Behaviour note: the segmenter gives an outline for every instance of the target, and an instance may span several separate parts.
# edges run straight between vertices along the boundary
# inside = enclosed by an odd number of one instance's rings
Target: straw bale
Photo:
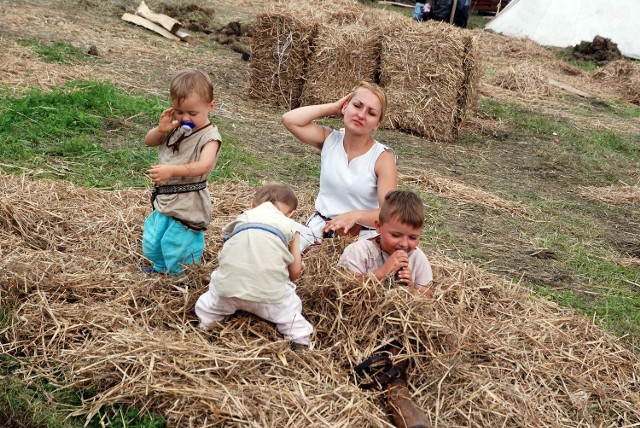
[[[311,45],[317,30],[316,11],[304,2],[294,2],[282,4],[276,9],[258,16],[252,26],[251,57],[249,81],[249,95],[254,98],[262,100],[276,106],[283,106],[287,108],[293,108],[298,106],[304,82],[305,71],[311,50]]]
[[[423,190],[448,199],[470,204],[484,206],[491,209],[507,212],[528,218],[529,215],[524,207],[520,204],[516,202],[506,200],[494,194],[467,185],[463,183],[430,173],[424,173],[418,176],[412,176],[400,175],[399,180],[405,183],[411,184]]]
[[[314,52],[310,58],[301,99],[301,105],[307,105],[334,102],[350,92],[360,80],[374,82],[379,60],[381,33],[377,30],[368,26],[364,21],[360,20],[339,26],[329,24],[319,25],[317,35],[314,40]]]
[[[0,350],[29,361],[16,372],[28,381],[45,377],[61,388],[87,388],[96,392],[74,409],[74,414],[92,416],[105,404],[120,403],[163,414],[171,426],[293,426],[351,426],[390,427],[380,392],[359,390],[352,368],[391,340],[399,340],[405,348],[396,358],[408,361],[409,387],[415,401],[425,410],[434,426],[577,427],[604,426],[629,426],[640,421],[640,359],[612,336],[584,318],[534,296],[473,265],[428,251],[434,272],[431,301],[421,300],[389,281],[360,280],[336,267],[336,259],[350,240],[330,240],[304,257],[305,270],[297,285],[306,317],[315,325],[312,348],[301,355],[294,353],[271,324],[242,312],[203,331],[197,329],[193,306],[198,296],[207,289],[209,274],[216,265],[220,227],[246,208],[255,187],[243,182],[214,183],[214,221],[206,236],[205,263],[190,268],[184,277],[148,276],[137,271],[143,261],[139,251],[142,222],[148,211],[148,190],[106,191],[76,187],[67,183],[0,175],[0,202],[11,218],[0,226],[0,297],[12,306],[10,323],[1,334]],[[42,238],[35,246],[24,245],[37,232]]]
[[[342,43],[339,38],[332,40],[331,31],[339,28],[343,37],[350,37],[345,41],[366,41],[365,46],[371,44],[372,36],[354,34],[348,35],[343,27],[353,25],[360,20],[365,12],[364,8],[355,1],[341,0],[325,1],[291,2],[275,4],[268,12],[258,15],[252,29],[252,59],[250,64],[249,95],[277,106],[292,108],[299,106],[305,81],[309,78],[307,68],[318,59],[317,48],[321,49],[320,54],[326,53],[326,49],[340,49]],[[321,64],[314,66],[315,73],[320,73],[321,80],[328,78],[324,75],[326,68]],[[368,64],[364,63],[360,73],[365,77],[373,77],[367,71]],[[354,65],[338,61],[339,70],[348,65],[352,69]],[[335,88],[332,93],[344,94],[341,89]],[[307,97],[318,96],[312,89]],[[347,90],[351,89],[355,84],[346,84]],[[321,31],[319,48],[317,37]],[[375,61],[375,55],[366,60]],[[330,66],[333,59],[327,58]],[[356,56],[363,56],[359,51]],[[348,82],[354,81],[351,76]]]
[[[391,127],[409,132],[438,141],[451,142],[455,136],[456,114],[461,120],[462,116],[458,111],[458,99],[459,91],[465,80],[465,71],[463,67],[463,55],[465,51],[465,39],[462,33],[445,24],[432,22],[418,23],[408,21],[403,17],[399,16],[394,20],[385,21],[388,25],[383,31],[385,35],[382,45],[381,56],[381,84],[387,92],[389,103],[388,123]],[[461,101],[460,107],[466,103]]]

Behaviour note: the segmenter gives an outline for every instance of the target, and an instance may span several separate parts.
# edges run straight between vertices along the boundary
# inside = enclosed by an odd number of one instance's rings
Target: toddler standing
[[[154,185],[151,201],[154,210],[145,221],[143,233],[143,253],[154,265],[143,271],[166,273],[176,275],[184,271],[184,265],[199,263],[204,250],[204,232],[211,221],[212,205],[207,186],[207,180],[216,163],[221,145],[221,137],[216,127],[210,123],[208,115],[215,107],[212,82],[206,73],[192,68],[178,73],[170,82],[170,96],[172,100],[172,108],[165,110],[161,115],[158,126],[148,131],[144,141],[147,146],[159,147],[159,163],[147,171]]]

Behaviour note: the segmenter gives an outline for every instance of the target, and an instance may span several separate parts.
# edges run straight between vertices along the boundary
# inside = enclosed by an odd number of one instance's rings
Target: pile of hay
[[[306,256],[304,274],[297,286],[307,318],[316,326],[312,349],[301,355],[294,353],[270,324],[248,314],[238,314],[204,332],[196,329],[193,307],[198,295],[206,290],[209,273],[216,265],[220,227],[246,207],[254,188],[244,183],[221,183],[210,186],[215,199],[214,222],[207,234],[207,248],[203,264],[190,269],[185,277],[147,276],[137,271],[145,263],[139,252],[143,219],[149,210],[146,190],[107,192],[44,180],[32,181],[13,176],[0,176],[0,287],[3,307],[11,308],[10,325],[0,334],[2,352],[25,362],[18,373],[26,379],[48,378],[54,386],[95,390],[73,413],[90,416],[107,403],[125,403],[164,414],[170,426],[364,426],[377,427],[390,426],[380,392],[360,390],[351,369],[381,346],[397,339],[405,346],[398,359],[409,361],[410,389],[435,426],[573,427],[588,426],[629,426],[640,421],[640,360],[614,337],[580,317],[553,304],[535,298],[476,267],[429,253],[434,269],[433,300],[418,300],[404,290],[371,280],[361,283],[333,266],[346,242],[337,240]]]
[[[335,0],[278,4],[273,11],[259,15],[253,30],[251,73],[249,81],[249,95],[272,104],[289,108],[310,104],[333,102],[344,96],[361,80],[374,81],[386,89],[389,102],[388,118],[383,125],[444,142],[451,141],[457,137],[469,111],[478,99],[477,88],[481,73],[479,55],[474,36],[452,26],[435,22],[417,23],[399,14],[380,10],[368,9],[354,2]]]
[[[629,204],[640,203],[640,186],[620,185],[606,186],[608,187],[586,186],[580,188],[580,194],[584,197],[589,199],[601,201],[606,203],[617,204]]]
[[[417,176],[399,175],[399,180],[404,183],[417,187],[418,189],[432,193],[444,198],[474,205],[482,206],[499,211],[507,212],[513,215],[518,215],[526,218],[530,217],[525,208],[517,202],[506,200],[494,194],[467,185],[461,182],[433,174],[428,173],[424,173]]]
[[[623,60],[611,62],[593,74],[592,79],[596,82],[603,85],[610,86],[615,89],[618,96],[622,99],[640,107],[640,65],[634,62]]]

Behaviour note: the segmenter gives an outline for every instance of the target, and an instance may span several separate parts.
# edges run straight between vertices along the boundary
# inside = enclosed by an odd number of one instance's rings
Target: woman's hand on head
[[[334,106],[336,111],[334,115],[338,118],[342,118],[343,116],[343,107],[350,99],[353,95],[353,93],[350,93],[343,97],[339,100],[334,103]]]

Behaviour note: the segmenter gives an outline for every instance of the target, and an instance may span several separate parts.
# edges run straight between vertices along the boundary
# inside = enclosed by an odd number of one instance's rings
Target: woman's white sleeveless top
[[[331,218],[343,213],[356,210],[370,210],[379,208],[379,203],[377,189],[377,177],[374,170],[377,159],[388,147],[376,141],[369,151],[364,154],[353,159],[349,162],[343,145],[344,133],[334,130],[324,141],[321,153],[320,189],[315,205],[316,209],[321,215]]]

